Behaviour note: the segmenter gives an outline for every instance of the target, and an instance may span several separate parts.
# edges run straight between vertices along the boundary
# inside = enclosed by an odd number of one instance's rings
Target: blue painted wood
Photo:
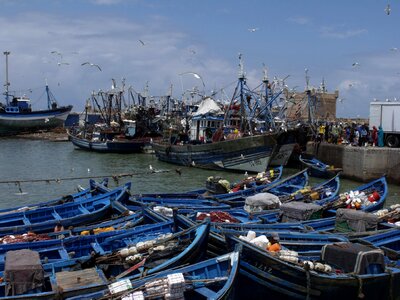
[[[53,231],[54,226],[59,222],[66,228],[86,223],[92,223],[107,215],[111,207],[111,202],[121,200],[129,196],[128,195],[131,183],[128,183],[123,186],[115,189],[106,193],[97,195],[93,197],[81,200],[77,202],[68,202],[63,204],[52,206],[43,206],[30,210],[17,212],[11,211],[0,215],[0,234],[4,235],[11,234],[17,234],[24,233],[28,231],[33,231],[39,233]]]
[[[108,180],[109,179],[105,179],[99,183],[90,178],[89,183],[89,187],[79,192],[68,195],[63,196],[53,200],[44,201],[44,202],[33,203],[29,205],[13,207],[9,208],[4,208],[0,210],[0,215],[11,212],[18,211],[30,210],[42,207],[46,207],[60,205],[64,203],[71,202],[78,202],[82,200],[85,200],[92,197],[96,195],[103,194],[111,190],[107,188]]]
[[[400,297],[400,289],[398,288],[400,281],[400,269],[388,267],[384,273],[374,274],[356,275],[352,273],[342,273],[332,272],[328,273],[312,271],[309,271],[300,264],[291,263],[282,260],[277,256],[254,245],[244,241],[234,236],[227,236],[230,245],[241,244],[242,246],[240,269],[242,274],[262,285],[280,294],[285,297],[304,299],[308,298],[331,299],[357,299],[362,292],[364,299],[386,299]]]
[[[192,280],[196,280],[191,289],[185,292],[185,299],[197,299],[200,295],[201,298],[206,297],[213,300],[228,299],[232,296],[232,291],[239,273],[240,248],[236,248],[233,252],[205,260],[188,266],[167,270],[140,278],[135,278],[129,277],[133,289],[137,289],[145,285],[145,283],[158,278],[163,278],[170,274],[182,273],[189,285]],[[64,291],[65,295],[78,294],[74,297],[69,298],[69,300],[79,300],[99,299],[107,295],[108,291],[106,285],[98,286],[99,291],[85,294],[85,287],[78,291]],[[218,284],[214,284],[212,290],[208,288],[206,282],[215,279],[220,279]]]

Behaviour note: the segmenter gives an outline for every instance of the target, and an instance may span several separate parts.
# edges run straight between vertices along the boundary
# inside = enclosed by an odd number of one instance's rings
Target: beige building
[[[288,91],[286,95],[289,100],[287,111],[287,119],[290,121],[308,121],[309,117],[309,110],[313,116],[314,121],[336,121],[336,105],[339,93],[337,90],[333,93],[328,93],[325,88],[320,88],[318,89],[312,89],[300,93],[290,92]],[[309,102],[311,105],[311,109],[309,109]]]

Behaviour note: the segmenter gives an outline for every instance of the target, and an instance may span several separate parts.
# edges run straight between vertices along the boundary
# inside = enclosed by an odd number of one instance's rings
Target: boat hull
[[[47,130],[55,128],[63,125],[71,110],[72,110],[72,106],[67,106],[52,110],[48,110],[36,111],[28,113],[20,113],[16,114],[0,112],[0,136],[12,135],[24,132],[32,132],[40,130]]]
[[[390,272],[375,274],[359,275],[323,274],[312,271],[307,271],[303,268],[299,266],[285,262],[264,250],[241,240],[235,237],[229,237],[230,242],[242,244],[243,248],[241,254],[240,272],[247,277],[256,282],[284,296],[293,299],[356,299],[360,297],[364,299],[395,299],[399,298],[400,271],[392,268]]]
[[[286,166],[292,154],[294,148],[296,144],[294,143],[289,143],[291,144],[278,145],[277,149],[272,157],[270,162],[270,166]]]
[[[215,170],[247,171],[250,172],[261,172],[265,171],[269,164],[272,155],[276,145],[276,141],[273,135],[258,135],[211,143],[192,145],[194,144],[175,145],[156,143],[153,144],[154,151],[159,160],[175,164]]]
[[[145,138],[128,140],[128,139],[123,140],[103,141],[105,142],[99,141],[92,141],[85,139],[77,137],[69,133],[69,138],[73,145],[81,149],[95,152],[106,153],[140,153],[144,151],[145,146],[150,145],[151,138]]]

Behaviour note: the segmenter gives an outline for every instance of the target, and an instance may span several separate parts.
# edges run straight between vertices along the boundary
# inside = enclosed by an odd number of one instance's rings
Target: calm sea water
[[[49,200],[76,192],[78,186],[88,187],[90,177],[109,177],[121,174],[133,174],[133,176],[120,178],[118,182],[110,181],[111,188],[131,180],[133,193],[159,192],[178,192],[203,187],[208,176],[220,176],[232,182],[242,179],[244,174],[216,171],[204,170],[188,167],[177,166],[161,162],[152,154],[99,154],[76,149],[70,142],[58,142],[18,139],[0,139],[0,208],[22,205]],[[389,185],[389,196],[385,205],[399,203],[400,186]],[[353,181],[341,179],[341,191],[347,191],[360,185],[362,183]],[[285,169],[284,176],[291,174],[299,170],[293,169]],[[322,181],[311,178],[310,185]],[[150,164],[156,172],[152,173],[150,169]],[[179,168],[181,175],[175,170]],[[55,179],[59,179],[56,184]]]

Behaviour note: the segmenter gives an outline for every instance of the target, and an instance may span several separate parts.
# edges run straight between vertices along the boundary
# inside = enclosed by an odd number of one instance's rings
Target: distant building
[[[323,84],[322,87],[318,89],[311,89],[307,91],[296,93],[298,92],[291,92],[287,91],[286,95],[289,100],[286,116],[287,116],[288,121],[308,121],[310,113],[313,121],[336,121],[336,105],[339,94],[337,90],[333,93],[328,93]]]

